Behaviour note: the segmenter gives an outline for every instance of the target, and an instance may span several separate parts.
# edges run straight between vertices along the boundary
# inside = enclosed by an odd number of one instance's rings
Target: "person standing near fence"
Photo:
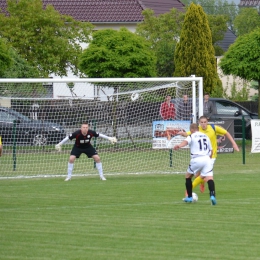
[[[205,93],[204,95],[203,108],[203,117],[204,115],[207,119],[211,119],[210,118],[213,113],[213,105],[212,101],[209,100],[209,93]]]
[[[184,94],[183,96],[182,103],[181,101],[178,108],[180,117],[181,120],[186,120],[191,121],[192,115],[192,103],[190,99],[189,99],[187,94]]]
[[[175,118],[175,108],[174,104],[171,101],[171,96],[169,95],[167,95],[165,99],[165,102],[162,103],[160,107],[160,114],[164,121],[165,120],[174,120]]]

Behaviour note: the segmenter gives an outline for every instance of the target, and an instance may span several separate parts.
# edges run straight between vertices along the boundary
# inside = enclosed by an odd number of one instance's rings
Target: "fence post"
[[[242,116],[242,150],[243,164],[245,164],[245,123],[244,116]]]
[[[15,119],[13,122],[13,129],[12,133],[13,137],[13,171],[17,170],[16,169],[16,129],[17,123]]]

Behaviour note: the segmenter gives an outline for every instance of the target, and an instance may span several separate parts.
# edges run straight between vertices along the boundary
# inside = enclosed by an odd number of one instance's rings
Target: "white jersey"
[[[201,156],[210,156],[212,148],[210,140],[207,135],[198,131],[189,136],[185,139],[188,143],[190,147],[191,158],[195,158]]]

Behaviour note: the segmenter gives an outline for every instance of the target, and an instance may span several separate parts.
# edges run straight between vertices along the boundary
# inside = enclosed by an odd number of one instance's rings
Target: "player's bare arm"
[[[188,135],[186,131],[185,131],[182,130],[178,132],[177,135],[180,135],[184,137],[187,137]]]
[[[180,149],[180,148],[184,147],[189,143],[185,140],[183,141],[179,144],[175,145],[173,149],[176,150]]]
[[[239,152],[239,148],[232,136],[231,136],[229,132],[227,132],[225,136],[227,137],[232,144],[232,145],[235,151],[236,150],[238,152]]]

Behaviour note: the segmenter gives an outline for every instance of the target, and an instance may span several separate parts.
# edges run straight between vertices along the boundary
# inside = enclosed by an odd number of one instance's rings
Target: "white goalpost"
[[[67,135],[80,128],[81,123],[88,122],[91,130],[110,136],[116,136],[118,140],[117,144],[113,146],[107,140],[100,138],[92,139],[92,144],[97,150],[102,162],[105,176],[121,174],[157,174],[180,173],[185,172],[190,158],[188,148],[177,151],[172,150],[173,145],[184,138],[175,134],[180,130],[188,130],[190,122],[196,122],[198,117],[203,114],[203,78],[192,76],[191,77],[169,78],[113,78],[93,79],[89,78],[43,79],[0,79],[0,133],[3,145],[3,154],[1,158],[1,169],[0,178],[37,177],[43,177],[66,176],[68,158],[74,142],[70,141],[63,145],[63,150],[59,153],[53,147]],[[82,154],[80,159],[76,160],[73,173],[74,176],[86,176],[97,175],[94,162]],[[167,95],[171,96],[175,109],[175,120],[162,120],[160,113],[161,105]],[[187,107],[183,105],[183,95],[188,95],[189,111],[187,117]]]

